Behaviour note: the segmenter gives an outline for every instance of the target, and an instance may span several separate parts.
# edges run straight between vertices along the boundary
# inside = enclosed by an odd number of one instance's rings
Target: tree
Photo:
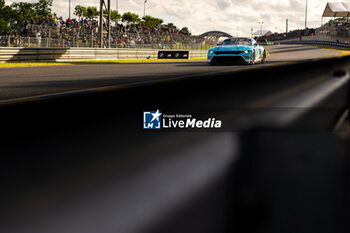
[[[15,10],[17,19],[21,21],[28,19],[28,20],[32,18],[37,18],[38,15],[35,9],[34,8],[34,4],[32,3],[21,2],[17,3],[14,3],[10,6]]]
[[[118,11],[114,10],[112,11],[111,12],[111,20],[115,22],[116,25],[118,22],[122,17],[119,13]]]
[[[155,24],[157,25],[161,25],[164,21],[164,20],[159,18],[155,18]]]
[[[8,23],[2,18],[0,18],[0,35],[3,34],[8,30],[9,30]]]
[[[75,8],[74,15],[75,15],[79,17],[79,22],[80,20],[80,18],[86,15],[87,11],[87,8],[83,6],[79,5],[78,4]]]
[[[142,18],[144,20],[144,24],[147,26],[152,27],[157,26],[163,23],[163,20],[158,18],[155,18],[151,16],[148,15]]]
[[[52,6],[53,0],[39,0],[39,2],[33,4],[35,12],[36,12],[37,16],[42,18],[43,17],[48,17],[52,16],[52,12],[51,8]]]
[[[20,32],[23,24],[26,20],[34,19],[37,18],[37,14],[34,8],[34,4],[32,3],[20,2],[18,3],[13,3],[9,6],[5,6],[1,9],[0,16],[7,24],[7,30]],[[2,28],[6,27],[5,26],[4,22],[2,22]]]
[[[127,12],[123,14],[122,19],[123,22],[127,22],[128,24],[133,23],[139,22],[140,20],[139,16],[136,14],[129,12]]]
[[[11,15],[12,15],[12,22],[10,21],[12,28],[17,28],[15,29],[20,30],[22,24],[27,20],[39,18],[37,12],[33,3],[19,2],[20,3],[15,3],[11,4],[11,7],[12,11],[9,10],[8,14]]]
[[[191,35],[191,33],[190,33],[188,28],[187,27],[183,27],[180,31],[180,33],[186,34],[187,35]]]
[[[4,0],[0,0],[0,34],[4,34],[7,31],[9,31],[13,29],[18,29],[16,28],[17,24],[17,14],[16,12],[11,6],[5,5],[5,1]]]
[[[173,29],[177,29],[177,28],[173,23],[169,23],[168,22],[167,27]]]
[[[99,12],[96,7],[87,7],[86,13],[87,14],[83,16],[86,17],[90,19],[93,19],[99,15]]]
[[[148,15],[147,15],[142,18],[143,22],[143,24],[147,26],[151,26],[151,24],[153,19],[154,18]]]

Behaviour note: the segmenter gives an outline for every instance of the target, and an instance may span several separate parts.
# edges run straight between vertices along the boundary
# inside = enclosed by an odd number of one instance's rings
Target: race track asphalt
[[[247,65],[226,65],[210,66],[204,61],[179,62],[161,63],[140,63],[118,64],[90,64],[35,67],[0,68],[0,101],[4,101],[22,98],[53,94],[97,88],[101,88],[126,84],[147,82],[157,80],[165,80],[171,78],[184,78],[187,76],[223,72],[235,71],[245,69],[258,68],[266,66],[276,66],[292,62],[335,56],[341,52],[335,50],[318,48],[319,47],[296,45],[275,45],[277,46],[266,47],[270,54],[265,64]]]

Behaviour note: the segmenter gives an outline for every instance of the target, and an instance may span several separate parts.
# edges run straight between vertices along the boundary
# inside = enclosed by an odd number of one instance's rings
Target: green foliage
[[[83,16],[86,17],[90,19],[92,19],[96,18],[99,14],[99,12],[96,7],[90,7],[92,6],[88,7],[87,6],[86,15]]]
[[[168,28],[177,29],[177,27],[172,23],[168,23],[167,26]]]
[[[2,18],[0,18],[0,34],[2,34],[6,32],[8,29],[9,31],[8,23]]]
[[[181,33],[189,35],[192,34],[188,31],[190,30],[186,27],[183,27],[180,31]]]
[[[9,5],[5,5],[5,0],[0,0],[0,33],[5,33],[3,32],[8,30],[15,31],[19,30],[24,21],[28,21],[32,19],[36,19],[44,17],[52,16],[51,8],[53,0],[39,0],[35,3],[21,2],[16,2]]]
[[[118,22],[122,17],[119,13],[118,11],[114,10],[112,11],[111,12],[111,20],[115,22],[115,23],[119,23]]]
[[[36,0],[38,1],[33,3],[27,2],[15,2],[10,5],[6,5],[4,0],[0,0],[0,34],[2,34],[6,31],[10,30],[15,31],[19,30],[24,21],[34,20],[45,17],[56,16],[56,14],[52,12],[52,6],[53,0]],[[121,15],[118,11],[112,9],[111,14],[111,20],[116,23],[120,20],[128,24],[137,24],[137,23],[151,27],[160,25],[164,22],[162,19],[153,17],[148,15],[140,19],[139,15],[129,12],[127,12]],[[99,12],[97,8],[91,6],[87,7],[80,5],[75,6],[74,14],[78,17],[86,17],[90,19],[94,19],[99,16]],[[176,29],[176,26],[172,23],[167,24],[168,28],[172,28]],[[190,33],[187,27],[180,30],[184,33]]]
[[[130,12],[127,12],[122,15],[122,20],[123,22],[127,22],[128,24],[133,23],[135,24],[136,22],[140,22],[140,19],[138,15]]]
[[[163,20],[158,18],[155,18],[151,16],[148,15],[142,18],[143,19],[143,23],[147,26],[152,27],[160,25],[163,23]]]
[[[343,18],[338,17],[340,18],[336,18],[335,21],[346,21],[346,17],[341,17]]]
[[[36,13],[38,17],[42,18],[43,17],[47,17],[52,16],[51,8],[52,6],[53,0],[39,0],[38,2],[33,4],[35,13]]]
[[[78,16],[79,18],[83,17],[87,15],[87,8],[83,6],[79,5],[78,4],[75,8],[74,15]]]
[[[18,20],[17,21],[21,22],[27,19],[28,20],[32,19],[33,18],[37,18],[38,16],[38,15],[34,8],[34,3],[20,2],[18,3],[13,3],[11,6],[14,11],[13,14],[14,14],[13,17],[14,17]]]

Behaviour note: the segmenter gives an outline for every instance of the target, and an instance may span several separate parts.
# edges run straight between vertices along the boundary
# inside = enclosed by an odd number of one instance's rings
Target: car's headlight
[[[250,51],[247,50],[243,51],[243,53],[250,53],[248,52]]]
[[[216,51],[212,50],[208,52],[211,54],[216,53],[214,52]]]

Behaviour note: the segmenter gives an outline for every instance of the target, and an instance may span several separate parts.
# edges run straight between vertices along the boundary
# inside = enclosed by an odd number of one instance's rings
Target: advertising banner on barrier
[[[189,51],[158,51],[158,59],[189,59]]]

